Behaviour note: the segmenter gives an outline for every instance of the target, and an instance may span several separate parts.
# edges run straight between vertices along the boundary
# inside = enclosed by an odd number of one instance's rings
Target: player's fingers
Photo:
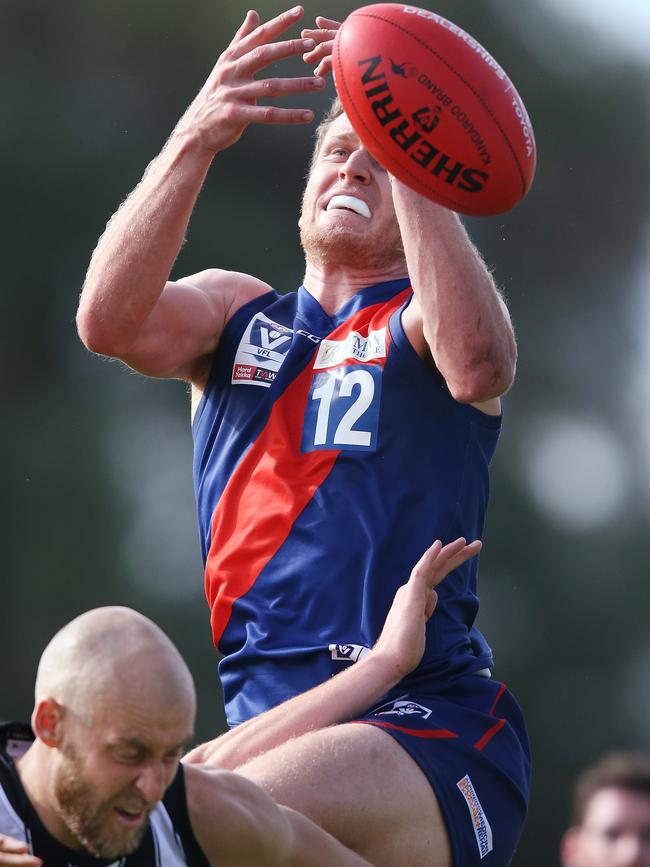
[[[330,30],[314,28],[306,28],[300,31],[303,38],[313,38],[315,42],[319,43],[326,42],[333,42],[336,35],[336,30]]]
[[[464,563],[478,554],[481,550],[482,544],[478,539],[468,545],[459,546],[456,541],[449,546],[445,546],[442,550],[439,558],[435,566],[435,573],[434,580],[431,581],[431,586],[437,586],[445,577]]]
[[[326,84],[326,79],[308,76],[300,78],[274,78],[255,81],[237,88],[237,96],[243,100],[254,100],[288,95],[305,92],[311,92],[321,90]]]
[[[255,27],[251,32],[247,33],[235,43],[231,43],[233,60],[241,57],[254,49],[265,45],[271,42],[297,22],[304,15],[302,6],[297,6],[276,16],[267,22],[262,23]]]
[[[314,112],[308,109],[280,108],[273,106],[251,106],[239,106],[239,117],[244,124],[256,123],[265,124],[301,124],[310,123],[314,118]]]
[[[466,560],[473,555],[471,552],[476,553],[481,549],[481,541],[478,539],[468,544],[465,540],[461,538],[449,543],[443,547],[440,553],[440,559],[450,561],[460,555]]]
[[[479,553],[482,547],[481,540],[476,540],[471,543],[465,544],[460,548],[450,547],[448,552],[443,548],[441,555],[444,560],[445,575],[449,573]]]
[[[236,32],[230,44],[232,46],[253,32],[260,24],[260,18],[258,12],[251,10],[246,13],[245,18],[242,24]]]
[[[1,867],[42,867],[43,861],[39,858],[30,854],[14,854],[0,850],[0,863]]]
[[[16,865],[16,867],[40,867],[42,860],[29,853],[27,844],[23,841],[16,840],[4,835],[0,835],[0,864],[5,865]]]
[[[17,840],[8,836],[0,834],[0,852],[4,853],[28,853],[28,848],[26,842]]]
[[[342,23],[336,20],[327,18],[323,16],[317,16],[315,20],[319,28],[324,29],[329,29],[338,30]]]
[[[314,70],[314,75],[320,77],[326,77],[332,70],[332,60],[331,55],[329,55],[323,59]]]
[[[237,71],[248,77],[252,76],[274,62],[293,56],[298,56],[312,50],[314,46],[313,40],[298,38],[257,46],[245,54],[235,59],[235,67]]]
[[[458,539],[454,539],[453,542],[449,542],[440,549],[440,553],[437,564],[439,567],[449,563],[458,553],[464,549],[467,544],[466,540],[462,535]]]
[[[414,568],[412,577],[415,582],[423,582],[426,587],[430,589],[436,586],[452,571],[478,553],[481,548],[481,542],[477,540],[467,545],[465,538],[461,537],[444,546],[438,540],[426,550]]]
[[[327,57],[331,56],[333,48],[333,41],[331,40],[317,45],[311,50],[303,53],[302,59],[308,63],[315,63]]]
[[[437,571],[435,565],[442,549],[442,543],[437,539],[422,555],[413,568],[408,583],[417,586],[425,585],[433,580]]]

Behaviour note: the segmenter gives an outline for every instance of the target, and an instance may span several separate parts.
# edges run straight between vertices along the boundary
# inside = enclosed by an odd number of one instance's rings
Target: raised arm
[[[394,179],[391,187],[416,303],[410,305],[404,316],[404,327],[415,348],[423,355],[428,351],[455,399],[464,403],[483,403],[497,398],[509,388],[514,376],[516,361],[516,345],[508,311],[483,260],[473,244],[457,214],[430,201]]]
[[[306,732],[346,721],[366,711],[419,664],[424,651],[426,623],[433,612],[437,599],[435,588],[448,573],[478,553],[481,547],[480,540],[468,544],[461,538],[443,547],[437,540],[424,554],[413,569],[408,582],[398,590],[376,645],[364,658],[320,685],[246,722],[218,738],[195,749],[182,760],[187,763],[202,763],[214,767],[236,769],[253,757]]]
[[[404,324],[408,337],[420,355],[431,358],[445,380],[451,393],[458,402],[484,404],[483,408],[491,412],[498,412],[498,397],[508,389],[514,377],[517,353],[513,329],[506,306],[482,258],[471,241],[458,215],[428,200],[393,178],[393,199],[399,223],[415,299],[405,313]],[[304,62],[316,64],[314,74],[321,77],[332,70],[331,51],[340,22],[319,16],[314,29],[303,29],[302,36],[315,39],[315,47],[304,54]]]
[[[257,12],[250,12],[215,66],[205,84],[183,116],[159,156],[150,164],[143,178],[110,221],[92,257],[81,296],[77,319],[81,339],[93,351],[120,358],[145,374],[192,378],[197,361],[213,351],[226,319],[248,299],[269,289],[264,283],[246,275],[212,270],[177,282],[169,282],[170,273],[184,239],[193,208],[214,156],[237,141],[250,123],[299,124],[313,120],[313,111],[256,104],[258,99],[319,90],[325,81],[317,77],[255,79],[255,75],[277,60],[303,53],[314,42],[302,38],[273,42],[301,19],[302,7],[296,7],[261,25]]]

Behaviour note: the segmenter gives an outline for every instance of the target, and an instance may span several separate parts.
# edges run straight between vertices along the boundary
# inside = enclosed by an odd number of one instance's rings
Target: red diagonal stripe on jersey
[[[400,726],[390,722],[370,720],[365,719],[352,721],[356,723],[368,724],[384,728],[392,729],[417,737],[425,739],[452,739],[459,738],[457,734],[449,730],[443,729],[433,729],[429,730],[423,729],[413,729]]]
[[[214,643],[218,644],[229,621],[233,604],[251,588],[262,571],[286,540],[294,523],[332,469],[340,450],[321,450],[301,454],[301,430],[313,373],[313,364],[319,348],[315,348],[313,361],[296,378],[274,404],[268,422],[227,483],[213,516],[210,549],[206,562],[205,591],[211,610],[211,620]],[[326,339],[340,340],[353,330],[364,336],[387,325],[391,315],[406,299],[412,291],[408,288],[389,301],[364,308],[336,328]],[[383,357],[368,363],[386,364]],[[387,353],[391,337],[387,328]]]

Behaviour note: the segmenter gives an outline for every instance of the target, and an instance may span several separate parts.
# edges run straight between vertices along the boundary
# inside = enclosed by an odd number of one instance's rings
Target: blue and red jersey
[[[481,538],[489,491],[488,468],[500,430],[500,419],[453,400],[438,372],[419,357],[404,334],[400,316],[412,297],[407,279],[365,287],[330,317],[304,287],[283,296],[271,291],[243,306],[225,327],[193,426],[195,446],[194,475],[205,577],[214,641],[223,656],[219,667],[229,723],[237,724],[329,678],[375,643],[397,588],[408,578],[411,568],[434,539]],[[421,682],[433,685],[492,665],[491,650],[474,624],[478,607],[475,558],[448,576],[439,589],[439,607],[428,625],[427,648],[421,664],[404,682],[405,689]]]

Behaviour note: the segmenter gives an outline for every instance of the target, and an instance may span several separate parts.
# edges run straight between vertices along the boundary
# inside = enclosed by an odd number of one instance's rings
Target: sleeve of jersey
[[[301,450],[302,426],[318,353],[316,349],[312,360],[275,402],[267,423],[229,480],[213,515],[210,548],[206,562],[205,589],[210,608],[214,644],[218,645],[231,616],[233,606],[252,586],[287,538],[296,520],[330,472],[340,453],[340,449]],[[385,328],[389,342],[388,320],[412,292],[408,287],[388,302],[369,306],[357,312],[328,335],[328,341],[342,340],[353,331],[363,335]],[[373,359],[372,363],[383,366],[386,361],[386,355]]]

